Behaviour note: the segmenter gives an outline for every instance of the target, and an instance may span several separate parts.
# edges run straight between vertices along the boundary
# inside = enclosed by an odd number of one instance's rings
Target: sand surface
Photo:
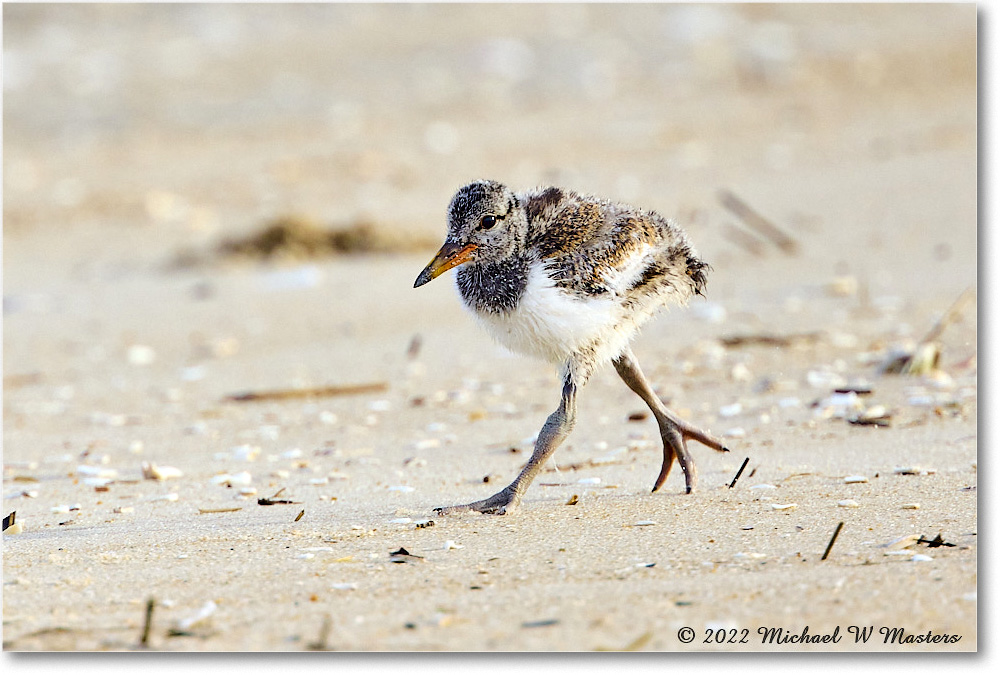
[[[149,598],[156,599],[147,645],[157,650],[778,650],[975,650],[977,646],[977,321],[973,302],[939,333],[940,369],[927,375],[882,375],[879,367],[895,349],[912,348],[977,280],[976,6],[516,7],[4,6],[3,514],[15,511],[23,532],[3,537],[3,642],[5,650],[137,650]],[[648,492],[659,468],[660,441],[639,400],[606,368],[579,393],[579,424],[513,515],[434,517],[432,508],[485,497],[506,484],[529,456],[531,439],[559,400],[554,369],[501,351],[463,311],[448,277],[411,289],[434,247],[401,244],[399,253],[232,261],[213,254],[223,237],[252,234],[277,217],[295,216],[342,228],[366,222],[398,242],[443,236],[445,204],[459,184],[486,175],[519,187],[550,183],[633,202],[679,220],[711,266],[707,297],[657,316],[633,347],[662,398],[683,417],[727,436],[733,451],[725,456],[693,444],[702,488],[688,497],[678,467],[658,494]],[[784,252],[720,204],[718,190],[730,189],[795,240],[795,252]],[[352,395],[232,402],[232,393],[383,383],[384,390]],[[766,644],[758,631],[774,627],[798,635],[838,634],[840,642]],[[886,644],[882,629],[961,638],[956,643]],[[888,427],[852,425],[846,419],[881,405],[890,417]],[[953,546],[886,546],[904,536],[938,536]],[[805,336],[779,344],[732,344],[733,336]],[[163,481],[142,479],[143,461],[182,472]],[[830,398],[843,386],[867,386],[869,396]],[[850,626],[874,629],[868,642],[856,642]],[[844,525],[827,560],[820,559],[839,522]],[[402,547],[415,556],[396,564],[389,555]],[[278,493],[292,504],[258,505]]]

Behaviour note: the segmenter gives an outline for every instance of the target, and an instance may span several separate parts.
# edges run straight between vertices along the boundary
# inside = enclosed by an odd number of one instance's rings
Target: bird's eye
[[[483,229],[490,229],[495,226],[497,218],[493,215],[486,215],[481,219],[480,228]]]

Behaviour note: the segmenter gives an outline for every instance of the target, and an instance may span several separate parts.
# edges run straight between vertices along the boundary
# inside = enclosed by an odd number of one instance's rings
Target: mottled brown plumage
[[[575,423],[575,393],[601,365],[612,362],[620,376],[652,409],[664,440],[663,463],[653,491],[661,487],[676,457],[683,468],[688,493],[696,486],[696,472],[685,441],[691,437],[719,451],[725,450],[720,441],[672,415],[652,392],[628,346],[637,329],[660,308],[672,302],[683,303],[705,289],[707,266],[697,255],[681,228],[657,213],[553,187],[516,193],[494,181],[477,181],[460,189],[449,204],[449,227],[445,244],[414,284],[420,286],[452,267],[459,267],[455,281],[464,303],[496,340],[510,349],[548,360],[560,367],[564,391],[559,409],[551,415],[539,435],[532,458],[512,484],[487,500],[445,510],[470,509],[500,514],[517,505],[526,487]]]

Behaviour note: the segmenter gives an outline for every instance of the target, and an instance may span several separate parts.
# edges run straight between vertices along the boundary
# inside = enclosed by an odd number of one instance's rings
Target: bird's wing
[[[572,193],[555,195],[552,188],[534,195],[525,202],[529,217],[529,248],[546,262],[550,273],[557,285],[582,295],[623,294],[646,276],[654,273],[662,250],[673,239],[670,224],[664,219],[651,213],[642,212],[601,200],[581,197]]]

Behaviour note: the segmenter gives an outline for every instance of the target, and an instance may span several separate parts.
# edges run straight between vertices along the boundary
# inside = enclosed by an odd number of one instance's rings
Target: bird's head
[[[415,288],[427,283],[451,268],[467,263],[495,261],[510,257],[523,249],[527,233],[527,219],[524,208],[510,189],[501,183],[486,180],[473,182],[459,189],[452,199],[448,209],[448,233],[444,244],[433,259],[421,273],[414,284]]]

